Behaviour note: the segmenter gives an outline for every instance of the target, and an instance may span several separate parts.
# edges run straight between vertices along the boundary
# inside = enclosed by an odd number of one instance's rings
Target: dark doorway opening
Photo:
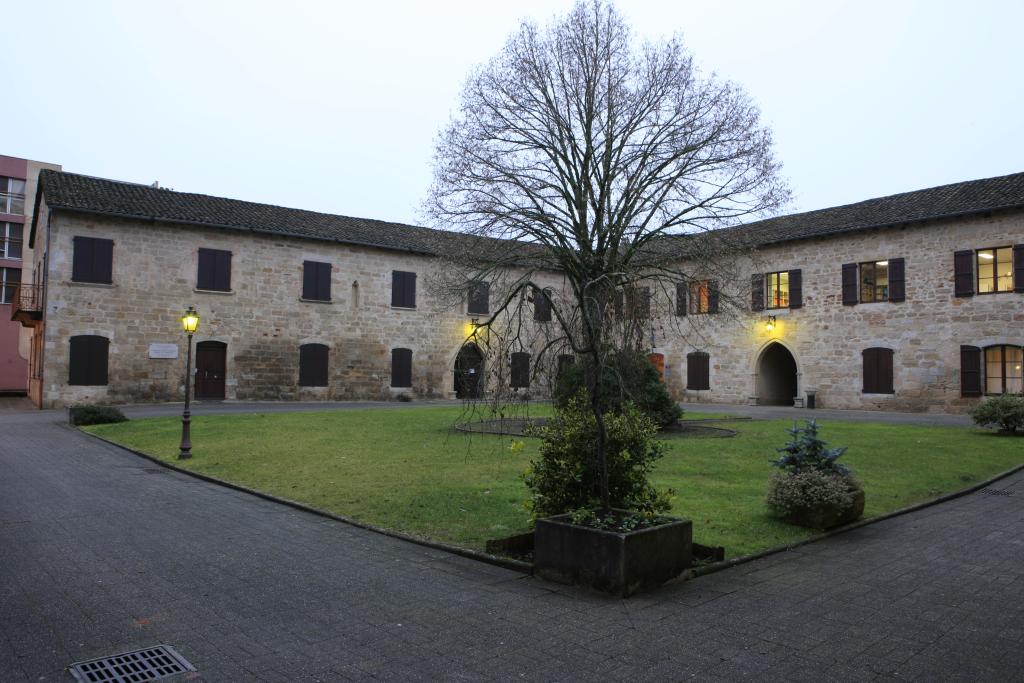
[[[468,343],[461,348],[456,358],[454,372],[454,382],[456,397],[462,399],[471,399],[480,398],[482,393],[483,355],[475,343]]]
[[[758,364],[757,382],[758,386],[758,403],[764,405],[793,406],[798,391],[797,366],[794,357],[786,347],[778,343],[772,343],[763,351]]]
[[[221,400],[225,399],[226,355],[226,343],[211,341],[205,341],[196,344],[196,352],[194,394],[194,399]]]

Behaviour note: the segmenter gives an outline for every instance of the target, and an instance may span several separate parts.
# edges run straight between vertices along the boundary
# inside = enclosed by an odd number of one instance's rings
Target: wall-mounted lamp
[[[768,315],[766,321],[765,328],[767,332],[771,332],[775,329],[776,323],[776,315]]]

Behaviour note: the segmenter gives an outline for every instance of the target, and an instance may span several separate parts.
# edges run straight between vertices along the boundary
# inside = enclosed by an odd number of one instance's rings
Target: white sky
[[[455,109],[461,84],[471,68],[493,56],[525,16],[545,21],[571,5],[571,0],[388,2],[62,2],[19,0],[4,6],[5,105],[0,111],[0,153],[60,163],[65,170],[204,193],[355,216],[415,223],[430,181],[434,137]],[[796,196],[792,211],[819,208],[946,183],[1024,171],[1024,2],[1017,0],[803,2],[761,1],[620,0],[619,7],[640,37],[653,39],[679,31],[702,66],[742,85],[754,98],[775,135],[776,151]]]

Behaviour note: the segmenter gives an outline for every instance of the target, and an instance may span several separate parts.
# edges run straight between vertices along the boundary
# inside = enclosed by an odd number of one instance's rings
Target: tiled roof
[[[194,225],[207,226],[330,241],[427,254],[446,253],[468,239],[466,235],[410,225],[335,215],[183,192],[44,169],[39,173],[42,192],[49,208]],[[889,196],[847,205],[767,219],[719,231],[719,236],[752,246],[799,240],[921,221],[979,214],[997,210],[1024,208],[1024,172],[1000,177],[963,182]]]
[[[974,215],[999,210],[1024,208],[1024,172],[1010,175],[957,183],[893,195],[835,207],[767,219],[727,229],[722,234],[754,246],[820,237],[875,228],[894,226],[929,220]]]
[[[445,248],[445,243],[465,239],[465,235],[398,223],[328,214],[198,194],[188,193],[64,172],[42,170],[38,179],[48,208],[200,226],[207,226],[370,246],[386,249],[428,254],[435,254]]]

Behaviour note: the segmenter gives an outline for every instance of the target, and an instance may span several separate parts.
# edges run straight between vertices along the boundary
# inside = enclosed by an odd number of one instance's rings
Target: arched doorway
[[[792,353],[780,343],[772,342],[762,351],[757,367],[757,388],[758,404],[765,405],[793,406],[794,400],[798,393],[797,365]]]
[[[460,350],[456,357],[454,369],[454,385],[457,399],[471,399],[480,398],[483,390],[483,355],[475,343],[467,343]]]
[[[194,394],[194,398],[198,400],[203,399],[223,400],[225,396],[226,362],[226,343],[214,341],[203,341],[196,344]]]

